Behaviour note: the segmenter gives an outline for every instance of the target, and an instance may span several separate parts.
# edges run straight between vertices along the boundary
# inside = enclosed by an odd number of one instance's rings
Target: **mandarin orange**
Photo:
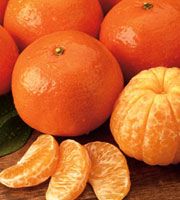
[[[65,31],[51,34],[36,41],[24,50],[17,60],[13,74],[12,89],[15,105],[18,112],[24,121],[32,127],[44,133],[59,135],[67,135],[72,136],[79,135],[90,132],[102,124],[110,115],[112,111],[114,103],[123,87],[123,79],[120,67],[118,63],[111,53],[98,41],[92,37],[84,33],[75,31]]]
[[[108,48],[115,56],[118,60],[122,67],[126,81],[127,82],[136,74],[142,70],[156,66],[165,66],[169,67],[173,66],[180,67],[180,55],[179,51],[180,47],[180,22],[180,0],[165,0],[161,1],[157,0],[152,0],[148,2],[143,0],[123,0],[109,12],[102,23],[100,35],[100,39]]]
[[[97,0],[89,0],[91,1],[83,0],[25,0],[21,1],[13,0],[9,0],[8,6],[5,14],[4,25],[14,38],[20,49],[24,49],[24,48],[35,40],[47,34],[57,31],[72,30],[76,30],[85,32],[93,36],[97,37],[99,32],[100,25],[103,18],[102,10],[100,4]]]
[[[0,24],[4,23],[3,22],[4,15],[5,11],[8,1],[9,0],[0,0]]]
[[[15,43],[12,38],[6,30],[1,26],[0,27],[0,95],[4,94],[10,91],[11,85],[11,80],[13,68],[15,63],[18,56],[18,50]]]
[[[129,156],[145,162],[151,165],[167,165],[173,163],[180,163],[180,88],[180,68],[172,68],[158,67],[143,71],[134,77],[125,88],[121,94],[117,102],[112,115],[110,124],[112,133],[121,150]]]

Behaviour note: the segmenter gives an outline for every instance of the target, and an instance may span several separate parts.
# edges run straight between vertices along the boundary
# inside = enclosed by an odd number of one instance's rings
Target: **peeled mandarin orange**
[[[23,49],[35,40],[43,36],[56,31],[72,30],[76,30],[81,31],[96,37],[98,36],[100,27],[103,17],[102,9],[98,0],[25,0],[21,1],[13,0],[9,0],[4,19],[4,25],[14,38],[20,49]]]
[[[18,50],[15,43],[9,33],[1,26],[0,27],[0,95],[4,94],[10,91],[11,87],[11,83],[12,73],[14,66],[19,54],[18,55]]]
[[[49,178],[54,172],[56,168],[58,162],[59,156],[59,148],[58,144],[54,138],[52,136],[48,135],[42,135],[37,138],[37,139],[30,147],[28,150],[17,164],[8,168],[3,170],[0,174],[0,182],[8,187],[14,188],[18,188],[34,186],[39,184],[43,182]]]
[[[112,133],[121,150],[129,156],[145,162],[151,165],[167,165],[173,163],[180,163],[180,88],[180,68],[172,68],[158,67],[143,71],[133,78],[121,94],[117,102],[112,115],[110,124]]]
[[[18,112],[23,120],[29,125],[35,129],[44,133],[57,135],[72,136],[88,133],[104,123],[111,113],[113,108],[114,103],[123,87],[123,79],[120,67],[117,61],[107,49],[98,41],[92,37],[84,33],[75,31],[66,31],[62,32],[57,32],[43,37],[29,46],[22,52],[17,61],[13,72],[12,89],[15,105]]]
[[[86,149],[87,149],[92,163],[92,167],[91,172],[89,178],[89,183],[91,184],[96,195],[99,200],[120,200],[124,198],[126,196],[130,189],[130,178],[129,171],[126,160],[124,156],[120,151],[118,148],[111,144],[103,142],[92,142],[85,145]]]
[[[46,199],[49,200],[72,200],[77,198],[83,191],[87,183],[91,167],[91,162],[87,151],[84,146],[83,146],[76,142],[72,140],[66,140],[60,144],[60,157],[58,165],[56,171],[52,177],[46,194]]]

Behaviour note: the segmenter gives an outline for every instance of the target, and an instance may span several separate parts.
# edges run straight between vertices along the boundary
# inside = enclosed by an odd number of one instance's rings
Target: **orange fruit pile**
[[[98,199],[103,200],[115,200],[123,199],[128,193],[130,189],[130,178],[128,166],[125,158],[118,148],[105,142],[92,142],[83,146],[74,140],[66,140],[59,145],[51,135],[60,136],[76,136],[87,134],[100,126],[111,116],[110,127],[113,136],[122,151],[127,155],[150,165],[164,165],[180,163],[180,46],[180,0],[153,0],[149,1],[139,0],[0,0],[0,95],[4,95],[12,90],[13,98],[16,109],[23,121],[36,130],[44,133],[31,146],[20,161],[13,166],[0,172],[0,183],[13,188],[28,187],[38,185],[51,177],[46,196],[46,200],[67,200],[76,199],[83,191],[88,181],[90,183]],[[124,82],[128,83],[124,89]]]
[[[114,146],[108,143],[100,142],[95,142],[89,143],[84,146],[73,140],[66,140],[61,143],[59,148],[53,136],[41,135],[30,147],[29,149],[17,164],[4,170],[0,174],[0,183],[12,188],[29,187],[34,186],[43,182],[51,176],[50,182],[46,194],[46,200],[65,200],[76,199],[84,190],[88,181],[90,182],[97,196],[97,198],[101,200],[106,199],[123,199],[129,191],[130,187],[130,182],[129,171],[126,160],[122,153]]]
[[[112,55],[100,42],[84,33],[73,31],[65,31],[63,32],[57,32],[43,37],[32,44],[22,52],[17,61],[13,72],[12,89],[15,105],[18,112],[24,121],[32,127],[44,133],[56,135],[72,136],[84,134],[93,130],[102,124],[110,115],[112,111],[114,103],[123,87],[123,79],[120,67],[115,59]]]
[[[18,50],[15,43],[8,32],[0,25],[0,95],[4,94],[10,91],[11,85],[11,80],[13,68],[15,63],[18,56]]]
[[[97,37],[99,33],[100,25],[103,18],[103,14],[98,0],[64,0],[25,0],[21,1],[13,0],[9,0],[5,15],[4,24],[5,28],[11,33],[14,38],[20,49],[24,49],[28,45],[34,41],[42,36],[56,31],[73,30],[77,30],[85,32],[93,36]]]
[[[113,135],[121,150],[129,156],[145,162],[151,165],[167,165],[173,163],[180,163],[180,134],[179,136],[180,128],[180,68],[171,68],[159,67],[144,71],[135,76],[125,88],[116,103],[116,105],[111,118],[111,130]]]
[[[179,51],[180,47],[180,22],[180,0],[151,0],[150,2],[142,0],[122,0],[117,6],[113,7],[111,11],[105,17],[101,26],[100,37],[100,41],[112,52],[119,62],[121,64],[126,82],[127,82],[135,75],[139,72],[145,69],[158,66],[164,66],[171,67],[173,66],[180,67],[180,55]]]

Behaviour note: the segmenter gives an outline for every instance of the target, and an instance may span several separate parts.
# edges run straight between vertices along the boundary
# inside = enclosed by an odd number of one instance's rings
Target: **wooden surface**
[[[165,167],[153,166],[155,167],[149,166],[143,163],[130,158],[128,158],[128,162],[130,170],[131,176],[131,184],[132,182],[131,190],[125,200],[180,200],[180,165],[171,166]],[[0,184],[0,200],[45,200],[45,194],[48,184],[49,180],[44,183],[38,186],[30,188],[20,189],[10,189]],[[97,140],[102,141],[107,141],[113,143],[115,143],[108,129],[108,123],[107,123],[93,133],[92,133],[87,136],[79,137],[75,139],[83,144],[88,142]],[[10,155],[0,158],[0,171],[16,163],[30,145],[36,138],[38,134],[33,134],[28,143],[20,150]],[[84,192],[77,200],[97,200],[92,189],[88,184]],[[60,142],[63,138],[59,138]]]

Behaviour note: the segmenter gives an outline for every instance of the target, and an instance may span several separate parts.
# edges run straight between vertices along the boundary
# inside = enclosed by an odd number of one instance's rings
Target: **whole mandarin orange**
[[[71,136],[79,135],[87,133],[93,130],[102,124],[110,115],[112,111],[114,103],[122,89],[123,85],[123,79],[120,67],[118,63],[111,53],[98,41],[92,37],[84,33],[76,31],[61,31],[45,36],[33,43],[24,50],[17,60],[13,74],[12,89],[15,105],[18,112],[25,122],[32,127],[44,133],[56,135]]]
[[[180,162],[180,89],[180,68],[171,68],[159,67],[146,70],[141,72],[132,79],[121,94],[117,102],[112,115],[110,124],[112,133],[115,139],[122,151],[129,156],[145,162],[151,165],[167,165],[172,163],[175,164]]]
[[[100,39],[106,46],[115,56],[118,60],[122,67],[126,81],[128,81],[136,74],[142,70],[156,66],[173,66],[180,67],[180,55],[179,51],[180,47],[180,22],[180,0],[166,0],[162,1],[156,0],[151,0],[150,3],[144,3],[148,1],[140,0],[123,0],[108,13],[103,22],[100,34]]]
[[[7,3],[8,3],[8,0],[0,0],[0,24],[4,23],[3,22],[4,15]]]
[[[106,13],[115,5],[119,2],[121,1],[119,0],[99,0],[105,13]]]
[[[4,94],[10,91],[11,85],[11,80],[13,68],[15,63],[18,56],[18,50],[15,43],[9,33],[1,26],[0,27],[0,95]]]
[[[102,9],[98,0],[89,0],[91,1],[83,0],[46,0],[25,0],[21,1],[13,0],[9,0],[9,1],[5,15],[4,25],[6,28],[12,35],[15,39],[19,47],[23,49],[35,40],[39,38],[44,35],[57,31],[72,30],[76,30],[85,32],[93,36],[98,36],[99,32],[100,25],[102,21],[103,17]]]

